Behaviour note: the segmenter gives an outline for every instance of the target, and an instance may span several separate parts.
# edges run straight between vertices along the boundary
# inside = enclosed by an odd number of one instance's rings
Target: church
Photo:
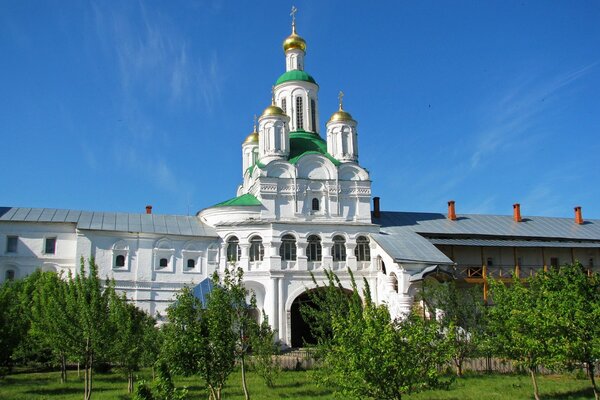
[[[370,174],[360,163],[358,123],[344,107],[341,92],[338,110],[330,116],[323,116],[324,132],[319,111],[319,84],[305,69],[307,42],[297,33],[294,19],[291,33],[283,42],[285,70],[272,87],[272,99],[255,123],[254,130],[246,137],[240,137],[241,181],[233,198],[203,209],[193,216],[155,214],[148,205],[145,213],[97,212],[40,208],[0,207],[0,281],[22,278],[39,268],[45,271],[78,271],[80,257],[95,257],[100,276],[114,279],[118,290],[150,313],[163,316],[178,290],[185,285],[196,286],[216,272],[235,264],[243,269],[246,287],[256,294],[258,308],[264,310],[281,343],[292,347],[301,346],[307,329],[299,314],[299,304],[307,300],[307,292],[314,288],[312,274],[320,282],[328,269],[334,271],[345,287],[350,287],[350,269],[361,289],[364,280],[369,283],[374,302],[388,305],[392,317],[397,317],[410,310],[423,280],[457,280],[461,285],[481,284],[485,295],[488,277],[508,279],[515,274],[524,278],[552,266],[579,261],[588,271],[598,271],[600,262],[600,220],[584,219],[581,207],[575,207],[573,218],[559,218],[522,216],[519,204],[513,204],[510,215],[477,215],[456,213],[458,205],[449,200],[447,213],[421,213],[384,210],[379,198],[372,196]]]

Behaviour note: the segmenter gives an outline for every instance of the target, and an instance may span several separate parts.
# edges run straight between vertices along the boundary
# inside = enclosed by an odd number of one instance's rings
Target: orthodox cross
[[[344,95],[343,91],[340,91],[338,95],[339,106],[339,110],[342,110],[343,108],[343,99]]]
[[[297,12],[298,11],[296,7],[294,6],[292,6],[290,16],[292,16],[292,27],[295,28],[295,15]]]
[[[274,87],[275,87],[273,84],[271,92],[272,96],[272,105],[275,105],[275,100]]]
[[[257,117],[255,113],[254,116],[254,132],[257,132]]]

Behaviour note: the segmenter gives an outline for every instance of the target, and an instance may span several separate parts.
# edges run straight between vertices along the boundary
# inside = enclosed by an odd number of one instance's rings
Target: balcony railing
[[[516,275],[521,278],[526,278],[531,277],[538,273],[552,267],[550,266],[537,265],[521,265],[517,266],[511,265],[495,265],[491,266],[475,265],[459,265],[455,267],[455,275],[457,279],[472,280],[483,280],[484,276],[488,278],[497,279],[511,279]],[[592,273],[592,269],[590,268],[586,268],[588,275]],[[593,270],[597,272],[598,268],[594,268]]]

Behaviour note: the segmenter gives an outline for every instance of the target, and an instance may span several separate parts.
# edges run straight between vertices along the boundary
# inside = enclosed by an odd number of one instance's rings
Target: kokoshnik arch
[[[272,87],[272,99],[241,146],[243,180],[234,198],[204,209],[195,216],[153,215],[150,205],[144,214],[7,207],[0,208],[0,280],[20,278],[38,269],[77,272],[79,257],[95,257],[101,276],[114,278],[117,288],[149,312],[162,315],[182,285],[196,285],[215,272],[234,264],[244,269],[245,286],[256,293],[258,307],[264,310],[283,345],[298,345],[308,336],[298,314],[299,303],[307,300],[306,292],[314,287],[311,274],[321,281],[328,268],[336,272],[345,286],[350,287],[349,269],[354,273],[360,289],[364,278],[369,283],[374,302],[388,305],[393,318],[411,309],[415,295],[424,279],[456,279],[462,284],[486,284],[488,277],[509,278],[513,274],[530,275],[549,266],[578,260],[588,269],[598,270],[600,262],[600,220],[583,220],[581,208],[575,207],[575,218],[521,217],[520,204],[513,205],[513,216],[456,214],[454,201],[448,202],[448,214],[381,211],[378,197],[372,198],[370,174],[359,162],[357,122],[343,106],[343,94],[339,95],[339,109],[326,120],[324,137],[321,132],[317,81],[304,70],[307,44],[298,34],[294,18],[291,33],[284,41],[285,70]]]

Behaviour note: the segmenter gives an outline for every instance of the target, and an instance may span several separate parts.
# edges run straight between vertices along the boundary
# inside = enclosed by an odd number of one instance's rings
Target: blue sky
[[[372,173],[374,195],[380,196],[383,210],[445,212],[447,199],[456,199],[458,213],[511,214],[513,202],[521,202],[523,215],[573,216],[573,206],[582,205],[584,218],[600,218],[600,1],[421,1],[359,2],[337,1],[175,1],[13,1],[4,3],[0,12],[0,130],[2,141],[0,205],[110,211],[143,212],[145,204],[152,204],[156,213],[188,214],[234,196],[241,179],[241,142],[251,130],[253,117],[269,105],[271,86],[284,70],[283,39],[290,33],[290,5],[298,6],[298,33],[308,41],[306,69],[320,84],[321,135],[329,115],[336,110],[338,90],[345,91],[344,105],[359,123],[360,163]]]

